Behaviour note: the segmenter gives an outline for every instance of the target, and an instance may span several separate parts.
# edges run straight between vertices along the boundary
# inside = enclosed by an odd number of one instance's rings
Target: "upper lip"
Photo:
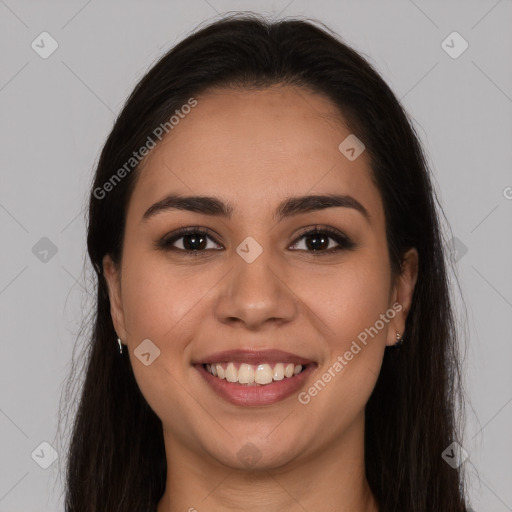
[[[238,349],[239,350],[229,350],[215,353],[207,356],[198,361],[197,364],[217,363],[226,362],[237,362],[250,364],[259,363],[291,363],[304,366],[313,362],[313,361],[295,354],[275,349],[268,349],[259,351]]]

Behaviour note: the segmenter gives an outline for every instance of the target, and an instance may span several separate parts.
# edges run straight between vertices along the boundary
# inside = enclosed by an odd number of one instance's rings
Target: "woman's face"
[[[325,97],[284,85],[263,90],[217,90],[196,98],[198,103],[146,158],[128,207],[121,267],[116,269],[108,256],[104,261],[116,331],[128,348],[135,376],[144,397],[162,421],[167,449],[205,462],[237,468],[269,468],[299,462],[360,436],[364,422],[364,407],[376,383],[386,345],[395,344],[397,331],[403,333],[416,276],[416,251],[409,251],[401,278],[392,281],[381,198],[371,178],[369,155],[349,142],[339,146],[351,133],[332,104]],[[190,196],[215,198],[215,202],[194,200],[178,208],[165,199],[172,195],[183,199]],[[309,196],[344,196],[333,202],[303,199]],[[283,376],[289,364],[298,370],[305,369],[294,377]],[[190,227],[192,234],[176,234],[177,229]],[[216,368],[217,377],[208,373],[207,363]],[[230,213],[222,214],[221,202]],[[316,227],[318,232],[302,236]]]

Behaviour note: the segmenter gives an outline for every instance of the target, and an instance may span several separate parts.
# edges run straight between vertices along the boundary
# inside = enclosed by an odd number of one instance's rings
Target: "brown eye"
[[[351,241],[347,236],[337,230],[330,228],[315,228],[304,233],[299,237],[292,247],[303,245],[297,249],[309,252],[327,253],[328,254],[344,249],[350,249],[354,248],[356,244]]]
[[[196,254],[213,250],[219,250],[218,245],[214,238],[207,232],[201,229],[193,227],[194,228],[183,228],[169,235],[167,235],[157,242],[157,247],[162,249],[171,251],[182,252],[185,254]]]
[[[188,234],[181,237],[177,240],[182,240],[181,244],[183,245],[183,249],[187,250],[204,250],[207,246],[207,236],[197,233],[195,234]]]

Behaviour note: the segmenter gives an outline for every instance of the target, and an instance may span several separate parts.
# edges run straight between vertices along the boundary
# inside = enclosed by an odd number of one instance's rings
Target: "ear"
[[[390,346],[396,344],[397,340],[397,331],[402,337],[404,332],[407,316],[411,307],[413,294],[418,274],[418,251],[414,248],[406,252],[403,258],[401,266],[401,273],[397,277],[391,295],[392,298],[390,306],[395,310],[396,314],[394,318],[390,320],[388,329],[386,345]]]
[[[110,308],[113,324],[116,332],[123,342],[123,344],[126,344],[126,331],[124,315],[121,297],[120,271],[109,255],[107,254],[103,259],[103,274],[105,277],[107,284],[110,303]]]

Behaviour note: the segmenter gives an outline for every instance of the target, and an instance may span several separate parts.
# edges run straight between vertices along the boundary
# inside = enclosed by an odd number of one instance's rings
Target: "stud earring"
[[[119,347],[119,352],[121,355],[123,351],[122,348],[122,343],[120,338],[118,336],[117,340]]]
[[[397,330],[396,337],[396,342],[395,346],[399,346],[403,344],[403,339],[398,331]]]

